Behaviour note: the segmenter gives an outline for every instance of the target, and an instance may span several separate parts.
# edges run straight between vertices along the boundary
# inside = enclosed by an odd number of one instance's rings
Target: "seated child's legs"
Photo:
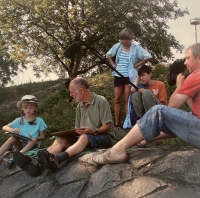
[[[153,93],[152,91],[148,90],[144,90],[142,93],[142,100],[145,112],[147,112],[149,109],[158,104],[162,104],[160,102]]]
[[[37,148],[38,146],[36,138],[35,140],[28,141],[28,143],[19,151],[24,154],[28,151],[34,148]]]
[[[58,154],[62,152],[68,148],[71,144],[71,142],[76,143],[75,142],[77,141],[77,137],[76,140],[74,142],[73,141],[68,141],[68,139],[60,137],[59,136],[47,150],[48,152],[53,154],[55,154],[53,155]]]
[[[14,145],[17,149],[21,149],[22,148],[22,144],[19,139],[13,136],[12,136],[9,138],[8,139],[0,148],[0,155],[2,155],[7,151],[8,151],[10,147]]]
[[[144,109],[142,101],[142,94],[138,92],[136,92],[132,94],[131,99],[132,104],[138,118],[141,118],[142,117],[144,113]]]

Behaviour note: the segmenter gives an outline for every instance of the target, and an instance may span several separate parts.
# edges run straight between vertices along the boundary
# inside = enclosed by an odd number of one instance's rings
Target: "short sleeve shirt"
[[[29,137],[28,133],[29,134],[33,137],[35,138],[39,136],[41,131],[45,130],[47,127],[45,123],[42,118],[38,117],[36,118],[35,123],[36,124],[30,125],[27,121],[23,116],[23,122],[25,123],[21,124],[20,123],[21,117],[17,118],[9,125],[13,128],[17,128],[21,131],[20,132],[19,134],[27,137]]]
[[[81,102],[77,105],[76,114],[75,128],[88,127],[89,127],[95,130],[96,129],[102,126],[103,124],[111,122],[111,126],[109,134],[112,135],[113,132],[114,134],[114,128],[110,106],[108,102],[103,96],[97,95],[94,92],[89,102],[86,106]]]
[[[167,94],[165,86],[163,82],[159,81],[156,80],[154,84],[150,86],[149,87],[149,84],[147,88],[152,91],[159,101],[166,105],[167,105]]]
[[[200,70],[199,70],[192,72],[185,80],[181,88],[177,93],[181,94],[185,94],[191,97],[192,99],[192,109],[191,109],[193,114],[200,118]]]

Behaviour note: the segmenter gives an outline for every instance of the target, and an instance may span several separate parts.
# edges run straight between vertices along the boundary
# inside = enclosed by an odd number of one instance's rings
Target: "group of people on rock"
[[[114,124],[109,104],[105,97],[96,94],[92,92],[86,79],[82,77],[78,77],[72,80],[69,85],[70,94],[78,104],[76,109],[75,128],[76,133],[68,138],[61,137],[57,137],[51,146],[46,149],[38,149],[36,157],[30,157],[25,154],[28,150],[39,147],[40,141],[45,138],[44,131],[47,127],[44,121],[36,115],[36,110],[38,106],[38,102],[36,97],[31,95],[26,95],[16,104],[22,111],[22,115],[11,123],[3,127],[5,131],[17,133],[31,137],[28,142],[19,139],[18,137],[12,136],[0,147],[0,155],[3,155],[10,147],[14,145],[16,149],[12,158],[5,160],[9,166],[14,162],[18,166],[32,176],[37,176],[41,174],[44,168],[54,172],[63,165],[71,158],[79,154],[87,148],[96,148],[107,149],[107,151],[93,157],[93,161],[96,165],[111,163],[122,163],[128,160],[127,149],[135,145],[143,147],[149,142],[160,138],[177,137],[199,148],[200,148],[200,43],[189,46],[186,51],[185,61],[184,63],[190,73],[187,78],[182,74],[177,75],[176,84],[176,88],[167,103],[167,95],[164,83],[153,79],[151,67],[145,65],[152,57],[146,50],[133,42],[133,34],[129,29],[125,28],[120,32],[119,36],[120,42],[116,44],[108,51],[107,56],[112,66],[124,76],[124,78],[113,72],[114,78],[115,122]],[[125,96],[125,109],[128,114],[128,100],[131,93],[131,101],[135,112],[137,116],[137,122],[124,138],[117,142],[116,134],[116,130],[120,125],[120,111],[123,92]],[[129,80],[137,86],[139,81],[146,85],[146,88],[136,89],[130,86]],[[189,106],[192,112],[187,112],[179,109],[186,102]],[[111,58],[116,56],[115,61]]]

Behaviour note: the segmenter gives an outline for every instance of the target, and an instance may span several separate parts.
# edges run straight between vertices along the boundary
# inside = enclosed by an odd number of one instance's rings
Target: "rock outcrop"
[[[182,147],[156,147],[140,148],[134,147],[128,150],[128,153],[130,157],[126,163],[120,164],[109,164],[101,166],[94,166],[91,157],[104,150],[98,150],[86,151],[73,159],[55,173],[52,174],[46,170],[39,177],[31,177],[19,168],[14,166],[10,169],[6,169],[2,159],[0,159],[0,197],[5,198],[9,197],[22,198],[42,198],[46,197],[53,198],[88,198],[92,197],[97,198],[177,198],[200,198],[200,150],[190,146],[186,146]]]

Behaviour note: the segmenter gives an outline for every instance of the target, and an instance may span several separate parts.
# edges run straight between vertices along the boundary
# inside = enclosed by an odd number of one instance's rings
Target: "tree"
[[[25,65],[21,64],[17,62],[12,59],[10,54],[9,53],[9,49],[1,34],[0,35],[0,87],[4,87],[7,84],[12,81],[12,77],[16,76],[18,72],[19,68],[26,68]]]
[[[105,54],[108,49],[115,43],[118,42],[118,34],[124,27],[128,27],[134,32],[136,41],[138,42],[151,53],[153,57],[152,62],[154,63],[166,61],[173,57],[170,48],[181,51],[183,47],[178,42],[172,35],[167,33],[167,23],[168,19],[175,19],[189,13],[185,10],[180,10],[177,6],[176,0],[171,3],[167,0],[126,0],[122,1],[118,0],[25,0],[1,0],[0,9],[0,24],[3,36],[9,48],[9,52],[13,60],[23,63],[32,63],[37,75],[40,71],[47,72],[53,71],[59,75],[65,72],[72,78],[87,72],[96,66],[101,64],[93,54],[86,48],[82,48],[75,57],[69,60],[64,57],[63,53],[66,47],[77,41],[84,40],[87,44],[96,48],[101,54]],[[39,66],[36,62],[40,59]]]

